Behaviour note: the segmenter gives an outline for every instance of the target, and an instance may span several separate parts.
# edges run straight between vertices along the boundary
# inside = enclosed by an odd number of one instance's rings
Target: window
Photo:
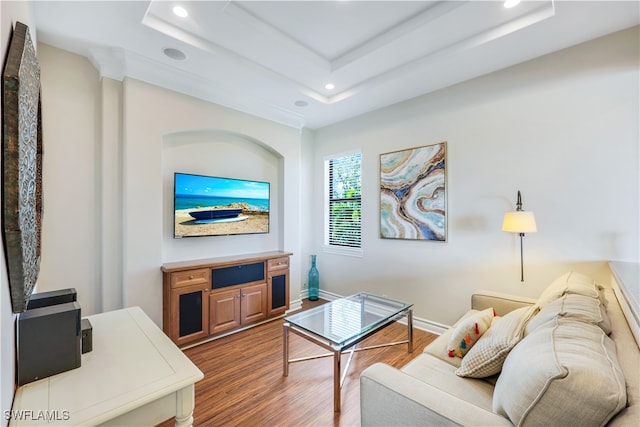
[[[355,248],[361,248],[361,153],[357,152],[327,159],[325,163],[326,183],[326,210],[325,244],[332,247]]]

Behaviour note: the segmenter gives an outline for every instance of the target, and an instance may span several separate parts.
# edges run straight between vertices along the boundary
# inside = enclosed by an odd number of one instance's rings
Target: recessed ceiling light
[[[512,8],[516,6],[520,3],[521,0],[505,0],[503,6],[506,8]]]
[[[332,83],[328,83],[325,85],[325,89],[329,90],[333,90],[335,87],[336,86]]]
[[[175,60],[182,60],[186,59],[186,54],[180,50],[173,48],[163,48],[163,53],[168,57]]]
[[[294,102],[294,105],[300,107],[304,107],[308,106],[308,102],[303,100],[298,100]]]
[[[173,13],[177,16],[183,18],[187,17],[188,16],[188,12],[187,11],[184,7],[180,6],[175,6],[173,9]]]

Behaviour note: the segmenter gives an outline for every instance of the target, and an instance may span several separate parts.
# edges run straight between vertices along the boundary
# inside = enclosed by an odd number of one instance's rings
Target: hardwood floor
[[[333,362],[331,357],[290,364],[288,377],[283,377],[282,318],[184,351],[206,376],[196,384],[194,426],[360,426],[359,399],[359,375],[367,366],[381,361],[399,368],[421,353],[426,345],[435,339],[435,335],[414,328],[414,341],[413,352],[408,354],[406,345],[384,347],[355,353],[342,389],[342,412],[333,413]],[[362,342],[361,346],[406,340],[406,325],[395,323]],[[290,334],[290,358],[322,354],[325,350],[294,334]],[[325,301],[311,302],[306,299],[303,303],[303,310]],[[173,426],[173,420],[167,420],[160,427]],[[343,355],[343,368],[349,355]]]

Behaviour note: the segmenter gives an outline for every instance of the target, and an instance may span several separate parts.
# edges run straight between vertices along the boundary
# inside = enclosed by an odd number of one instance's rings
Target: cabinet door
[[[259,284],[241,288],[242,302],[241,314],[242,318],[241,324],[245,324],[258,321],[267,317],[267,284],[265,283]]]
[[[172,289],[171,306],[171,314],[172,320],[171,337],[176,344],[179,345],[208,336],[209,332],[208,323],[208,307],[209,301],[207,296],[209,291],[207,284],[203,284]]]
[[[282,314],[284,314],[289,307],[289,270],[285,270],[277,272],[275,271],[268,274],[268,316],[272,316]]]
[[[210,333],[214,334],[235,328],[241,325],[240,308],[240,289],[217,292],[211,293],[209,298],[210,320]]]

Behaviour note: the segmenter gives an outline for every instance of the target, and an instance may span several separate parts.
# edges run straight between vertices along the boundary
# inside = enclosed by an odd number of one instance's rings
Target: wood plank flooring
[[[414,328],[414,341],[413,352],[408,354],[406,345],[384,347],[355,353],[342,389],[342,412],[333,413],[333,362],[331,357],[289,364],[289,377],[283,377],[282,332],[282,318],[262,325],[188,349],[183,351],[206,376],[196,384],[194,426],[360,426],[359,399],[359,375],[365,368],[376,362],[383,362],[399,368],[421,353],[426,345],[435,339],[435,335]],[[362,342],[361,346],[406,340],[406,325],[395,323]],[[308,356],[325,353],[323,349],[294,334],[290,334],[290,358]],[[304,300],[303,310],[324,302]],[[166,427],[173,426],[173,420],[168,420],[159,426]],[[343,355],[343,368],[349,355]]]

